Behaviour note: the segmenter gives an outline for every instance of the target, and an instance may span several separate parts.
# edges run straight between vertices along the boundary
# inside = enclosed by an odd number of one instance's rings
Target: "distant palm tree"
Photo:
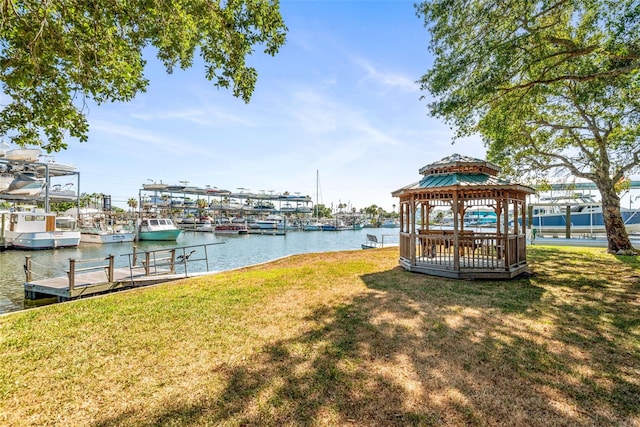
[[[127,200],[127,204],[129,208],[133,218],[135,218],[135,210],[137,209],[138,205],[138,200],[135,198],[131,198]]]
[[[98,209],[100,208],[99,203],[100,202],[102,198],[102,194],[98,193],[92,193],[90,196],[90,202],[93,206],[93,208]]]
[[[374,204],[370,206],[365,209],[366,214],[369,215],[369,218],[373,218],[376,214],[378,211],[378,206]]]
[[[196,202],[198,209],[198,216],[201,217],[202,217],[202,210],[203,210],[208,207],[208,204],[206,200],[198,198]]]

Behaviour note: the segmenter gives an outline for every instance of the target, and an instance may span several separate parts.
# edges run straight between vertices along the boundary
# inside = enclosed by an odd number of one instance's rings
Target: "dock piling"
[[[108,257],[107,278],[108,282],[113,282],[114,280],[114,258],[115,258],[113,254],[110,254]]]
[[[75,263],[76,263],[75,259],[71,258],[70,260],[69,258],[69,269],[67,273],[68,275],[69,285],[68,283],[69,290],[71,293],[74,289],[75,283]]]
[[[24,267],[26,278],[26,282],[30,282],[32,280],[31,261],[31,257],[32,256],[28,255],[25,258],[25,263]]]
[[[151,252],[146,252],[145,255],[144,270],[145,268],[145,275],[150,275],[151,257]]]

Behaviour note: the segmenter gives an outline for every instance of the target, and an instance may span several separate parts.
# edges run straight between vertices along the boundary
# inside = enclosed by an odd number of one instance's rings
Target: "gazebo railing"
[[[483,232],[465,231],[459,232],[457,238],[452,230],[419,230],[413,242],[413,258],[411,252],[412,240],[411,233],[401,233],[401,257],[415,265],[423,264],[435,268],[440,268],[453,270],[468,269],[479,269],[502,270],[521,263],[526,262],[525,246],[526,242],[525,236],[509,236]]]

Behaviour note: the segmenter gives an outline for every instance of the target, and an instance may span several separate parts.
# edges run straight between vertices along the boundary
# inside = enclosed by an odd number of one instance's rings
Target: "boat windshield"
[[[45,221],[45,216],[43,215],[25,215],[24,218],[24,220],[28,222],[35,221]],[[15,218],[17,219],[17,215]]]

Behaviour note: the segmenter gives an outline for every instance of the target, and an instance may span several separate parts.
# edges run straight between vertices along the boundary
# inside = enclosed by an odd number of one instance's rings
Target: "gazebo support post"
[[[460,208],[460,204],[458,201],[458,195],[456,191],[453,196],[453,202],[454,210],[453,214],[454,220],[453,246],[454,256],[454,269],[459,271],[460,267],[459,239],[459,232],[461,228],[459,223],[462,222],[459,214]]]
[[[411,264],[414,265],[416,264],[416,228],[415,230],[416,204],[415,195],[412,195],[410,199],[409,208],[409,216],[410,222],[409,226],[410,234],[410,239],[411,243],[410,248],[410,256]]]

